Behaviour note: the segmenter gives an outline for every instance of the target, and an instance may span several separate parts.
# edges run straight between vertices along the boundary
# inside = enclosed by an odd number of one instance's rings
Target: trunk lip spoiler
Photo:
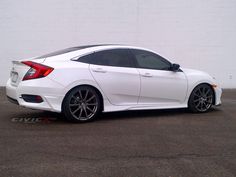
[[[14,64],[20,64],[22,60],[15,60],[11,62]]]
[[[12,60],[12,63],[15,64],[23,64],[22,61],[31,61],[37,63],[44,63],[46,59],[47,58],[35,59],[34,61],[35,56],[34,58],[25,59],[19,60]]]

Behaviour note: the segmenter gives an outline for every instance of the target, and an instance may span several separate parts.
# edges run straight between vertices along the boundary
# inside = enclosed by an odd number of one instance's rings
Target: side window
[[[111,50],[107,50],[101,51],[94,53],[93,58],[94,61],[90,62],[93,64],[102,65],[110,66],[123,67],[135,67],[134,60],[132,55],[128,49],[113,49]]]
[[[133,48],[132,52],[134,55],[137,61],[138,67],[141,68],[149,69],[164,70],[169,70],[170,68],[171,63],[162,57],[154,53],[148,51],[140,50],[134,50]]]
[[[81,62],[90,64],[91,62],[92,64],[92,55],[94,54],[87,54],[89,55],[85,55],[81,57],[79,57],[78,61]]]

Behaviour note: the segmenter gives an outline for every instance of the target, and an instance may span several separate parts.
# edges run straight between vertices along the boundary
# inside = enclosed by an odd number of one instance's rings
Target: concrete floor
[[[236,90],[225,90],[223,96],[223,103],[221,107],[214,108],[210,112],[203,114],[192,114],[183,109],[177,110],[147,111],[138,111],[111,113],[103,114],[101,118],[94,122],[83,124],[74,124],[66,122],[62,119],[60,114],[32,110],[20,107],[10,103],[6,100],[4,89],[0,89],[0,177],[34,177],[38,176],[49,177],[62,176],[73,177],[77,176],[88,177],[122,177],[126,176],[145,177],[150,177],[154,176],[163,177],[236,177]]]

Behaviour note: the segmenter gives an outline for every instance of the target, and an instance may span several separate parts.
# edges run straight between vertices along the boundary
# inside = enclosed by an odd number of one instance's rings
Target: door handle
[[[95,72],[102,73],[106,73],[107,71],[102,68],[93,68],[92,71]]]
[[[141,74],[141,76],[146,77],[153,77],[153,75],[149,73],[143,73],[145,74]]]

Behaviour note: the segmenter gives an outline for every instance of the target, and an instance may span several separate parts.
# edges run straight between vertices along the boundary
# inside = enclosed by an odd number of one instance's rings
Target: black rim
[[[93,117],[95,114],[97,110],[98,106],[98,101],[95,93],[88,89],[82,89],[72,95],[69,103],[69,107],[70,111],[74,118],[78,119],[79,120],[87,120]]]
[[[203,112],[207,111],[212,105],[213,100],[213,96],[211,88],[207,87],[200,87],[194,91],[193,95],[194,95],[193,99],[193,103],[195,107],[198,111]]]

